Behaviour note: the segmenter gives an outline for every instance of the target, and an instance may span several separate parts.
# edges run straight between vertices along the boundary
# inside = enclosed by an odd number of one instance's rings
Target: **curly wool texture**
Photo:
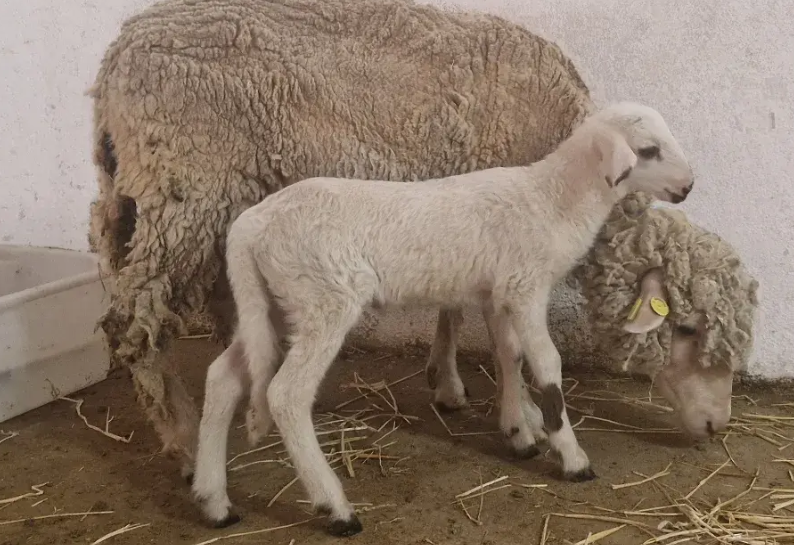
[[[550,151],[593,108],[586,85],[559,48],[516,25],[491,15],[447,12],[401,0],[166,0],[128,19],[105,55],[92,91],[95,102],[95,162],[99,168],[100,195],[91,208],[90,242],[117,283],[117,294],[102,322],[118,357],[129,363],[163,346],[171,335],[183,330],[182,318],[203,307],[221,270],[227,225],[246,208],[287,184],[315,175],[415,181],[490,167],[532,163]]]
[[[699,313],[706,315],[706,332],[701,343],[698,361],[704,368],[714,365],[727,366],[734,371],[745,370],[752,347],[755,312],[758,305],[757,293],[758,282],[749,275],[733,247],[716,235],[689,222],[681,211],[651,208],[652,196],[638,192],[627,196],[613,208],[592,249],[574,273],[581,286],[597,343],[612,360],[626,370],[654,376],[668,360],[674,327]],[[620,329],[638,295],[641,276],[653,267],[663,267],[670,313],[660,328],[645,334],[631,334]]]

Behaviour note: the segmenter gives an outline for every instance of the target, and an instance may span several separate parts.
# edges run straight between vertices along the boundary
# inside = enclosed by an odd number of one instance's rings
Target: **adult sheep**
[[[724,239],[691,222],[682,211],[655,207],[653,197],[645,193],[636,193],[625,198],[612,211],[593,248],[572,276],[584,295],[597,348],[609,357],[612,364],[623,371],[649,376],[672,407],[682,429],[697,440],[725,430],[731,415],[731,398],[734,375],[746,369],[753,347],[759,283],[748,271],[735,249]]]
[[[448,12],[402,0],[165,0],[126,20],[104,57],[90,95],[94,98],[94,161],[97,166],[100,194],[91,207],[90,243],[114,282],[110,307],[99,323],[108,337],[114,366],[129,366],[139,400],[161,439],[164,451],[180,458],[185,476],[192,466],[198,423],[197,410],[177,372],[163,366],[154,356],[184,329],[184,318],[208,308],[215,321],[217,337],[227,339],[234,322],[223,265],[226,229],[241,212],[294,181],[319,176],[414,181],[441,177],[492,167],[530,164],[553,150],[594,108],[587,87],[560,48],[519,26],[492,15]],[[442,310],[439,329],[451,321]]]

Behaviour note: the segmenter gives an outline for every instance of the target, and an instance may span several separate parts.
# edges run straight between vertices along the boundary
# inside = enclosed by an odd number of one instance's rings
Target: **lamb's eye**
[[[646,160],[655,159],[653,158],[660,159],[660,150],[659,146],[648,146],[650,147],[645,147],[638,149],[638,153],[641,158]]]
[[[676,327],[677,331],[677,332],[681,334],[686,336],[690,336],[694,335],[698,332],[697,331],[694,327],[687,325],[680,325]]]

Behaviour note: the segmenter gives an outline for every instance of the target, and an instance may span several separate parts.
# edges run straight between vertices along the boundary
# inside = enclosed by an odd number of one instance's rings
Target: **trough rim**
[[[99,263],[97,256],[92,253],[53,247],[6,244],[0,244],[0,249],[21,250],[27,249],[44,250],[48,253],[63,254],[79,254],[87,256],[97,266],[97,270],[70,276],[35,286],[0,297],[0,312],[10,310],[25,304],[57,293],[102,280],[98,267]]]

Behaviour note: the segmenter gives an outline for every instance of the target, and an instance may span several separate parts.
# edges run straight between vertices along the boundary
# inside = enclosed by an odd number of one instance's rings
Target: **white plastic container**
[[[89,253],[48,248],[6,245],[0,245],[0,422],[46,404],[59,396],[67,395],[105,379],[109,369],[109,352],[101,329],[95,331],[96,322],[107,307],[110,295],[105,293],[99,273],[97,256]]]

